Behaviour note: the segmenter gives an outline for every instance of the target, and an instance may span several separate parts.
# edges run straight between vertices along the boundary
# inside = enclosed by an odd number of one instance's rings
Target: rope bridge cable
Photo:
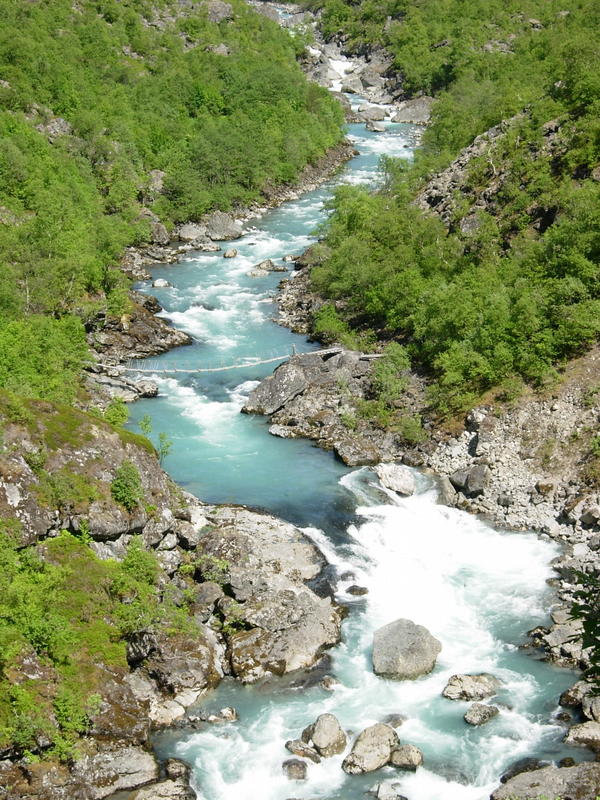
[[[264,364],[287,360],[296,355],[295,347],[292,353],[288,353],[283,355],[249,362],[239,363],[216,367],[184,368],[173,367],[171,368],[160,368],[130,366],[97,364],[101,367],[137,373],[162,374],[180,374],[211,373],[225,371],[233,369],[242,369]],[[334,347],[326,349],[314,351],[321,356],[326,355],[335,355],[343,350],[339,347]]]

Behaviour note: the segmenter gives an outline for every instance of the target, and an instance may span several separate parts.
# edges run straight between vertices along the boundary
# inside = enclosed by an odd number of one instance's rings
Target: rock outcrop
[[[228,639],[233,674],[247,683],[267,675],[279,675],[314,664],[324,649],[339,641],[341,618],[329,597],[319,598],[305,583],[317,577],[324,565],[323,557],[309,539],[297,528],[272,517],[243,509],[244,508],[207,508],[207,520],[215,525],[214,531],[207,530],[196,551],[205,564],[224,564],[223,582],[229,586],[234,605],[222,605],[225,623],[233,628]]]
[[[522,773],[510,779],[502,786],[492,793],[491,800],[508,800],[514,798],[521,800],[542,800],[542,798],[573,798],[577,800],[596,800],[600,783],[600,762],[587,762],[570,767],[556,767],[552,766],[529,772]]]
[[[252,391],[243,409],[244,413],[256,413],[272,415],[270,433],[286,438],[305,437],[314,439],[319,446],[333,450],[349,466],[369,465],[401,456],[400,441],[392,434],[383,436],[366,427],[363,433],[356,425],[352,430],[344,422],[346,415],[355,419],[353,404],[357,399],[364,398],[370,389],[370,371],[372,359],[364,354],[337,347],[295,356],[278,368]]]

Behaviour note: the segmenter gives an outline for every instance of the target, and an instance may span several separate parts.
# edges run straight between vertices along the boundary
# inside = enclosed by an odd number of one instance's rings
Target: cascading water
[[[546,582],[556,547],[538,536],[500,532],[462,512],[437,505],[431,479],[418,475],[418,494],[405,500],[383,491],[369,469],[350,471],[328,454],[301,440],[284,440],[269,436],[267,420],[238,413],[252,385],[271,371],[273,365],[249,366],[245,369],[177,378],[159,377],[161,397],[133,406],[133,423],[149,412],[156,431],[165,431],[175,444],[165,466],[179,483],[209,502],[234,502],[259,506],[304,527],[338,571],[337,599],[351,606],[342,644],[333,651],[330,672],[340,681],[330,692],[317,685],[302,688],[283,678],[248,688],[227,680],[204,703],[211,711],[231,704],[239,710],[240,721],[195,731],[171,731],[156,740],[160,753],[182,757],[194,765],[194,784],[204,800],[284,800],[289,797],[355,800],[379,780],[393,777],[409,800],[485,800],[507,766],[526,755],[556,760],[570,753],[561,743],[564,731],[553,718],[559,693],[573,681],[573,675],[536,660],[516,646],[528,629],[543,621],[548,600]],[[166,277],[174,288],[154,291],[165,308],[164,315],[196,338],[194,344],[159,357],[157,368],[192,368],[259,359],[296,349],[303,352],[315,346],[271,322],[275,310],[272,295],[281,274],[255,279],[246,274],[259,261],[301,251],[312,241],[311,232],[326,216],[323,206],[337,183],[374,183],[378,179],[377,162],[382,154],[409,157],[417,135],[413,126],[388,124],[386,133],[370,134],[362,126],[350,125],[350,134],[360,152],[335,181],[262,216],[235,245],[239,255],[226,261],[220,254],[192,254],[177,266],[156,268],[153,277]],[[414,774],[385,769],[373,776],[346,776],[340,767],[341,755],[310,766],[306,783],[289,783],[280,766],[289,755],[283,745],[326,710],[336,714],[344,727],[356,732],[396,711],[407,718],[399,730],[400,740],[420,747],[426,764]],[[373,630],[402,616],[426,626],[444,645],[434,673],[416,681],[394,682],[375,677],[369,664]],[[491,671],[504,682],[498,700],[501,714],[480,729],[463,722],[467,703],[445,700],[440,693],[452,673]],[[359,599],[346,592],[350,584],[361,584],[369,593]]]

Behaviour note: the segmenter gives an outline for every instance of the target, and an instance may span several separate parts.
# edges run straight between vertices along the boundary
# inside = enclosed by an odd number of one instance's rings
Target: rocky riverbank
[[[34,759],[17,742],[4,744],[0,753],[0,798],[41,800],[94,799],[109,797],[113,792],[143,788],[128,797],[145,800],[156,797],[181,800],[193,797],[184,765],[171,761],[161,767],[149,749],[152,730],[177,723],[185,726],[187,711],[227,674],[246,682],[309,668],[318,662],[326,649],[339,640],[341,616],[321,575],[326,561],[311,541],[298,529],[271,516],[240,507],[206,505],[177,488],[159,466],[156,456],[143,440],[88,414],[73,411],[68,421],[64,411],[40,406],[33,425],[3,417],[5,449],[0,457],[0,514],[20,522],[20,544],[46,559],[48,543],[63,541],[76,550],[85,541],[80,557],[90,561],[123,560],[137,540],[156,561],[155,587],[162,615],[125,635],[122,657],[96,655],[87,668],[98,699],[89,711],[86,732],[75,744],[75,757],[65,764],[45,757],[54,736],[40,733]],[[32,691],[38,684],[46,699],[60,690],[60,675],[32,651],[6,673],[16,689],[25,681]],[[114,488],[125,464],[140,483],[134,502],[124,506]],[[46,475],[57,475],[79,487],[77,500],[44,490]],[[47,730],[59,724],[48,710]],[[43,470],[36,457],[45,448]]]

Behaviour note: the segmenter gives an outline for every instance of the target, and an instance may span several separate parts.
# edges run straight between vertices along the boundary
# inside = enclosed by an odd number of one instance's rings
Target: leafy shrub
[[[143,489],[139,472],[133,463],[129,461],[124,461],[116,471],[115,477],[111,483],[111,493],[114,500],[124,506],[128,512],[132,512],[137,506],[143,495]]]

